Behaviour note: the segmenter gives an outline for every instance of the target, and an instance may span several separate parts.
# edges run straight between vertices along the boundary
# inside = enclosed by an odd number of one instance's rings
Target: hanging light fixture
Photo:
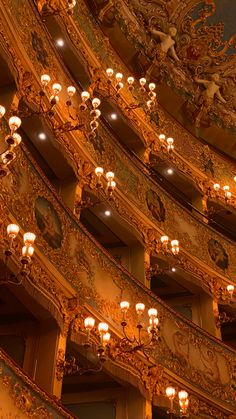
[[[100,322],[98,325],[97,329],[97,333],[99,338],[99,343],[97,346],[97,352],[99,359],[101,362],[105,362],[107,358],[106,355],[106,348],[110,340],[110,333],[108,332],[109,328],[108,324],[104,322]],[[91,340],[91,332],[94,330],[95,326],[95,319],[91,317],[87,317],[84,321],[84,326],[86,333],[86,340],[84,344],[84,346],[86,349],[90,348],[92,343]]]
[[[21,124],[21,120],[20,118],[16,116],[12,116],[11,118],[10,116],[8,123],[10,131],[10,134],[5,136],[5,141],[7,145],[7,150],[4,151],[0,156],[0,177],[3,177],[10,173],[9,166],[12,161],[16,158],[15,149],[21,142],[21,135],[16,132],[18,128],[19,128]],[[4,107],[0,104],[0,121],[4,116],[6,111]]]
[[[24,234],[23,239],[24,244],[22,247],[21,256],[19,256],[19,259],[22,265],[20,272],[21,275],[24,276],[28,274],[28,267],[31,263],[32,261],[32,257],[34,253],[34,243],[36,238],[35,234],[31,232],[28,232]],[[15,255],[14,241],[17,237],[19,232],[19,226],[15,224],[9,224],[7,227],[8,245],[5,250],[6,264],[8,261],[9,257]]]
[[[135,307],[136,312],[137,316],[137,323],[136,327],[138,332],[132,337],[128,336],[126,332],[126,328],[128,324],[127,319],[127,313],[130,307],[129,301],[123,301],[120,303],[120,307],[123,317],[121,323],[122,328],[124,337],[122,341],[122,348],[124,345],[127,352],[131,352],[142,351],[146,355],[151,348],[154,343],[158,341],[159,324],[159,320],[157,316],[157,310],[154,308],[149,308],[148,313],[149,320],[146,327],[143,326],[142,319],[145,309],[145,305],[142,303],[137,303]]]
[[[178,398],[180,410],[180,417],[185,418],[189,416],[188,412],[187,411],[189,405],[189,401],[188,394],[185,390],[180,390],[178,393]],[[174,400],[176,395],[176,391],[174,387],[170,386],[169,385],[166,389],[166,395],[168,398],[170,402],[170,408],[167,412],[168,416],[169,414],[172,419],[174,414],[176,414],[176,412],[174,409]]]

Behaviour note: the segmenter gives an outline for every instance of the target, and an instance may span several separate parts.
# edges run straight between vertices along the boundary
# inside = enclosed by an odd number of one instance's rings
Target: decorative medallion
[[[164,222],[165,220],[165,209],[163,204],[160,198],[155,191],[151,190],[149,190],[146,195],[146,199],[147,205],[152,214],[154,218],[160,222]]]
[[[228,255],[222,245],[218,241],[214,239],[210,239],[208,242],[208,251],[210,256],[212,260],[220,269],[225,270],[228,268],[229,264],[229,260]]]
[[[53,206],[48,200],[43,197],[38,197],[35,202],[35,216],[38,227],[40,230],[44,239],[48,244],[48,245],[54,249],[60,248],[63,237],[61,222],[56,211]]]
[[[39,36],[36,31],[35,31],[31,33],[31,40],[32,46],[36,54],[37,60],[41,63],[43,67],[48,67],[48,54],[45,48],[44,47],[42,39]]]

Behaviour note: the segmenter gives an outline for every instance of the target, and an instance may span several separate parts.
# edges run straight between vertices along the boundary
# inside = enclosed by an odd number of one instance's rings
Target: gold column
[[[66,336],[62,335],[61,331],[54,321],[46,320],[41,323],[40,332],[38,339],[38,345],[36,353],[34,371],[33,377],[38,385],[45,390],[51,395],[55,395],[56,397],[60,398],[61,394],[62,380],[58,380],[56,373],[56,365],[59,353],[59,351],[63,351],[65,354],[66,344]]]
[[[216,317],[217,317],[219,313],[218,308],[218,303],[210,296],[206,294],[204,294],[199,297],[200,304],[199,305],[200,322],[200,326],[215,337],[219,339],[221,339],[221,333],[220,329],[216,327]]]
[[[127,400],[126,398],[127,406],[127,418],[144,419],[152,419],[152,406],[151,402],[147,400],[135,389],[130,389],[127,393]]]
[[[137,243],[130,248],[130,268],[131,274],[144,284],[149,287],[149,284],[147,284],[146,277],[146,253],[144,248],[142,244],[138,243]]]

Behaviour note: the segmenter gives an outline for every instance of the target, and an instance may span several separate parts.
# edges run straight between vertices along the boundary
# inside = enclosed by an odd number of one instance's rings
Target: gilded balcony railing
[[[37,386],[0,348],[0,418],[19,418],[23,419],[27,418],[44,419],[73,419],[74,417],[61,405],[52,398],[44,391]]]

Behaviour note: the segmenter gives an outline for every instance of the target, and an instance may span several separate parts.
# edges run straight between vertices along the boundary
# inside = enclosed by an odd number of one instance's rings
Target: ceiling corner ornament
[[[121,29],[139,52],[139,64],[146,75],[150,76],[159,82],[163,79],[181,95],[185,98],[197,127],[202,123],[203,111],[202,105],[205,101],[205,111],[210,112],[211,123],[223,124],[235,133],[236,115],[235,117],[236,95],[235,90],[236,34],[232,20],[236,12],[236,3],[230,0],[183,0],[157,1],[132,0],[128,2],[124,0],[115,0],[113,6],[113,14]],[[197,80],[204,80],[207,92],[203,93]]]

